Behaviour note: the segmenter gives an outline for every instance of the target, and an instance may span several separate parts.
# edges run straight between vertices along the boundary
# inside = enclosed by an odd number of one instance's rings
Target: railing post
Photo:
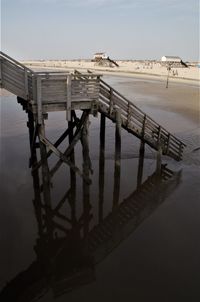
[[[114,89],[110,88],[110,100],[109,113],[111,115],[113,111],[113,90]]]
[[[145,144],[143,140],[141,140],[140,148],[139,153],[139,160],[138,167],[137,182],[137,188],[142,184],[143,172],[144,160],[145,148]]]
[[[168,137],[167,146],[166,155],[168,155],[170,143],[171,135],[169,132]]]
[[[161,131],[161,126],[159,126],[158,129],[158,134],[157,145],[159,146],[160,145]]]
[[[28,82],[28,75],[26,67],[24,70],[24,77],[25,91],[26,96],[27,100],[29,99],[29,95]]]
[[[145,133],[146,119],[146,113],[144,116],[142,128],[142,139],[144,139]]]
[[[101,113],[100,130],[100,141],[99,160],[99,221],[100,223],[103,219],[103,209],[104,195],[104,191],[105,173],[105,129],[106,119],[105,115]]]
[[[42,115],[42,102],[41,87],[41,77],[39,76],[37,76],[36,81],[36,90],[37,106],[37,110],[38,124],[40,124],[41,126],[43,118]]]
[[[2,88],[2,59],[0,56],[0,88]]]
[[[117,165],[120,165],[121,153],[121,111],[118,107],[118,109],[116,109],[116,123],[115,140],[115,161]]]
[[[129,129],[131,117],[131,107],[130,102],[128,102],[128,106],[127,115],[127,121],[126,125]]]
[[[71,81],[72,83],[71,78],[71,74],[67,76],[67,95],[66,110],[66,117],[67,121],[71,121]]]
[[[162,162],[162,158],[161,160],[162,155],[162,151],[161,138],[161,126],[159,126],[158,135],[157,153],[157,160],[156,169],[158,176],[161,174]]]

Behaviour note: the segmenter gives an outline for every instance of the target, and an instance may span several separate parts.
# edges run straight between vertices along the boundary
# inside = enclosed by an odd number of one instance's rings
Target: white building
[[[95,53],[93,57],[93,60],[97,61],[103,59],[108,59],[108,57],[106,53]]]
[[[162,56],[161,61],[164,62],[173,62],[180,63],[182,61],[180,57],[176,56]]]

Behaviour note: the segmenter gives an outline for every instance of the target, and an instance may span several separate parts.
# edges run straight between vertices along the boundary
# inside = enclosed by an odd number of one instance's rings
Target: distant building
[[[95,53],[93,57],[93,61],[99,61],[103,59],[108,59],[108,55],[105,53]]]
[[[181,63],[182,62],[181,58],[177,56],[162,56],[161,61],[164,62]]]

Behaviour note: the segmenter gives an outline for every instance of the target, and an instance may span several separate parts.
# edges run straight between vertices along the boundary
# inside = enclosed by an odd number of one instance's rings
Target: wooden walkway
[[[35,117],[37,124],[41,125],[45,114],[51,111],[56,111],[65,110],[68,122],[71,120],[71,112],[74,110],[89,110],[94,114],[98,111],[105,116],[115,122],[118,127],[122,127],[140,139],[143,144],[147,144],[155,150],[171,157],[176,160],[181,160],[185,144],[165,129],[126,98],[100,78],[101,76],[90,72],[83,74],[76,71],[74,74],[63,72],[35,72],[0,51],[0,83],[1,87],[6,89],[12,93],[27,101],[28,109],[32,111]],[[48,143],[43,136],[43,143]]]

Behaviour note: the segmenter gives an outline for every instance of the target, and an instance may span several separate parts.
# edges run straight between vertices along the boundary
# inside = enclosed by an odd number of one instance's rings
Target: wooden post
[[[43,183],[43,187],[46,187],[46,190],[44,188],[44,199],[46,204],[50,205],[50,198],[49,191],[47,188],[49,188],[50,181],[49,172],[47,157],[46,147],[44,143],[40,140],[40,151],[42,163],[42,173]],[[42,124],[38,127],[39,138],[41,134],[41,136],[45,136],[45,131],[44,120],[42,120]]]
[[[162,163],[162,148],[161,144],[159,144],[157,154],[157,161],[156,170],[158,175],[162,174],[161,173]]]
[[[68,75],[67,78],[67,95],[66,110],[66,119],[69,121],[71,121],[71,75]]]
[[[120,109],[116,109],[116,123],[115,140],[115,161],[117,165],[120,165],[121,153],[121,113]]]
[[[37,169],[32,169],[33,184],[34,192],[34,196],[33,203],[35,211],[36,218],[38,226],[38,233],[41,238],[42,238],[44,229],[42,221],[43,220],[42,213],[42,205],[41,196],[40,187],[39,170]],[[37,162],[37,157],[36,160]]]
[[[36,89],[37,105],[37,115],[38,123],[40,126],[43,122],[42,109],[42,103],[41,88],[41,77],[39,76],[37,76],[36,83]]]
[[[140,186],[142,182],[143,172],[144,159],[145,147],[145,140],[144,142],[145,135],[146,119],[146,115],[145,113],[143,120],[143,122],[141,134],[141,140],[139,154],[139,163],[138,167],[137,182],[137,187],[139,187]]]
[[[167,68],[168,72],[167,77],[166,88],[168,88],[169,80],[169,75],[171,68],[170,63]]]
[[[109,110],[109,114],[112,115],[113,109],[113,104],[114,106],[113,101],[113,90],[110,86],[110,101]]]
[[[105,173],[105,125],[106,119],[105,115],[101,114],[100,129],[100,141],[99,160],[99,210],[98,214],[99,218],[99,222],[101,222],[103,219],[103,211],[104,195],[104,191]]]
[[[143,140],[145,136],[146,119],[146,114],[144,114],[143,122],[141,135],[142,137]]]
[[[161,168],[162,158],[161,160],[162,155],[162,151],[161,138],[161,126],[159,126],[158,131],[157,149],[157,161],[156,170],[158,175],[162,174],[161,173]]]
[[[52,209],[51,202],[50,183],[50,176],[48,164],[47,157],[46,147],[44,143],[40,140],[40,150],[42,165],[42,171],[43,191],[43,196],[46,213],[46,221],[47,231],[50,238],[54,237],[53,236],[53,226],[51,214]],[[39,125],[38,129],[39,139],[42,135],[44,138],[45,134],[45,128],[44,121],[43,117],[40,125]]]
[[[170,144],[171,134],[169,132],[168,136],[167,147],[166,153],[168,156]]]
[[[33,113],[29,110],[28,111],[28,119],[27,126],[29,130],[29,138],[30,148],[31,156],[29,166],[30,168],[33,165],[35,165],[37,161],[36,152],[35,144],[36,134],[36,126],[34,121],[34,117]]]
[[[127,116],[127,120],[126,124],[127,128],[129,128],[131,123],[131,105],[129,101],[128,104]]]
[[[114,174],[114,182],[113,199],[113,210],[117,207],[119,203],[120,191],[120,183],[121,169],[120,165],[115,161]]]
[[[114,177],[114,181],[113,200],[113,208],[115,208],[118,204],[119,200],[120,188],[120,170],[121,150],[121,113],[120,109],[116,109],[116,122],[115,141],[115,160]]]
[[[74,137],[73,133],[74,123],[71,121],[68,122],[69,136],[69,146],[72,142]],[[74,148],[73,148],[70,154],[70,158],[73,163],[74,160]]]
[[[101,113],[100,128],[100,149],[103,153],[104,152],[105,146],[105,133],[106,119],[105,115]]]
[[[91,168],[91,163],[89,153],[89,143],[88,139],[89,127],[89,112],[88,114],[84,124],[82,131],[82,135],[81,140],[82,145],[83,163],[83,175],[89,178],[89,176]],[[84,234],[84,238],[86,237],[89,231],[90,213],[91,206],[90,205],[90,188],[89,184],[84,181],[83,182],[83,199],[84,219],[84,225],[83,230]]]
[[[73,227],[76,223],[76,175],[75,171],[71,168],[70,169],[70,196],[69,200],[71,209],[71,215],[72,225]],[[73,135],[74,123],[71,121],[68,122],[69,136],[69,145],[72,143],[73,139]],[[70,160],[74,165],[75,167],[75,159],[74,148],[70,154]]]
[[[137,187],[139,187],[142,183],[143,171],[144,161],[145,145],[144,141],[142,139],[141,141],[139,155],[138,173],[137,176]]]
[[[28,100],[29,99],[29,95],[28,82],[28,73],[26,67],[24,70],[24,81],[25,89],[26,99]]]

